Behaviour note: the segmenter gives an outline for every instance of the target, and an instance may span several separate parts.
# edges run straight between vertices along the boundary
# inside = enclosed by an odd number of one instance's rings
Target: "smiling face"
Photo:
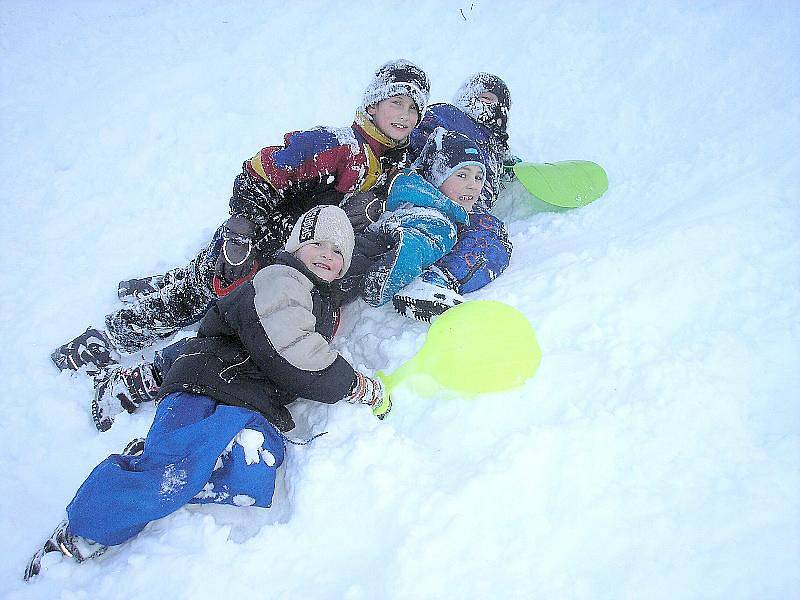
[[[443,194],[453,201],[470,211],[479,197],[484,185],[484,174],[483,169],[476,165],[466,165],[461,167],[451,174],[441,185],[439,189]]]
[[[366,110],[379,130],[394,141],[402,141],[406,139],[419,121],[419,112],[411,97],[406,95],[399,95],[388,98],[366,108]]]
[[[344,265],[344,260],[341,251],[334,245],[331,242],[325,241],[307,243],[298,249],[293,253],[311,272],[322,280],[327,282],[331,282],[340,276]]]

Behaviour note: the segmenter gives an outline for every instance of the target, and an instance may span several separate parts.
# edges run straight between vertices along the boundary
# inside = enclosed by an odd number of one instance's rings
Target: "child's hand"
[[[381,376],[383,374],[379,372],[377,375],[376,380],[381,384],[382,396],[381,400],[374,405],[372,409],[373,414],[379,419],[382,420],[388,415],[392,408],[392,402],[389,391],[386,386]]]
[[[356,371],[354,380],[350,392],[343,399],[351,403],[361,403],[372,407],[372,412],[377,418],[382,419],[390,412],[392,404],[388,392],[379,378],[373,378]]]
[[[502,181],[507,182],[512,182],[515,178],[514,165],[523,162],[522,159],[508,152],[503,158],[503,171],[501,177]]]
[[[348,217],[356,232],[360,232],[376,221],[385,210],[385,200],[372,191],[362,192],[349,198],[342,207]]]

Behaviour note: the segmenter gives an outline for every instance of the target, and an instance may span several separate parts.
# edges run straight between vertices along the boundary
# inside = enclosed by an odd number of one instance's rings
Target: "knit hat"
[[[406,59],[397,59],[381,65],[376,71],[371,81],[364,92],[362,100],[362,108],[364,109],[390,97],[398,95],[407,95],[411,97],[418,110],[420,119],[425,110],[428,102],[430,88],[430,84],[427,74],[420,68]]]
[[[351,263],[354,246],[354,230],[344,210],[334,205],[317,206],[300,216],[293,228],[284,248],[286,252],[293,253],[309,243],[328,241],[340,250],[343,257],[343,266],[339,277],[343,276],[348,270]]]
[[[437,127],[431,134],[413,166],[423,178],[436,187],[439,188],[446,179],[461,167],[472,165],[479,166],[485,174],[486,170],[484,162],[476,144],[461,133],[448,131],[441,127]]]
[[[508,115],[511,105],[510,92],[504,81],[496,75],[481,72],[471,76],[460,86],[453,99],[453,104],[471,116],[479,122],[487,126],[499,135],[505,134],[508,122]],[[497,105],[490,106],[478,100],[478,96],[485,92],[490,92],[496,95],[499,101]]]

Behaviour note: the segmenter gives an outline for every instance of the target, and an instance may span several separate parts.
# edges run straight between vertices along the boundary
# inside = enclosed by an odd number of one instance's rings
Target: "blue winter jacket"
[[[411,169],[405,169],[396,176],[390,186],[386,203],[386,212],[369,228],[395,240],[393,248],[373,265],[365,277],[363,288],[363,298],[370,305],[379,306],[389,301],[394,294],[451,250],[457,242],[458,226],[466,225],[470,220],[465,209],[445,196],[435,187]]]
[[[492,281],[503,272],[510,262],[512,247],[503,222],[482,208],[475,208],[469,215],[469,225],[459,229],[457,241],[453,249],[435,263],[436,269],[424,275],[423,279],[452,289],[459,293],[467,293],[480,289]]]
[[[458,230],[458,241],[452,250],[435,263],[437,270],[424,274],[427,281],[448,287],[459,293],[467,293],[479,289],[496,278],[508,266],[513,248],[503,222],[488,213],[496,202],[502,170],[502,159],[507,147],[496,138],[488,127],[476,121],[469,115],[452,104],[438,103],[429,106],[421,122],[412,132],[410,139],[410,152],[413,157],[418,156],[432,131],[438,126],[461,133],[477,144],[487,170],[481,197],[470,215],[469,224]]]

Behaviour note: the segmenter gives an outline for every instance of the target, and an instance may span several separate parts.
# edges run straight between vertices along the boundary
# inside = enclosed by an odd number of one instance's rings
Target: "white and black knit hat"
[[[456,132],[448,131],[441,127],[437,127],[430,135],[413,166],[423,178],[436,187],[439,188],[446,179],[463,166],[479,166],[485,174],[486,166],[477,145],[463,134]]]
[[[430,83],[427,74],[418,66],[405,59],[397,59],[381,65],[376,71],[371,81],[364,92],[362,100],[362,108],[364,109],[390,97],[398,95],[407,95],[411,97],[417,108],[421,118],[427,106],[430,90]]]
[[[507,137],[506,133],[511,102],[510,93],[507,85],[500,77],[487,73],[481,72],[472,75],[462,83],[453,98],[453,104],[471,116],[479,122],[487,126],[499,135]],[[485,92],[490,92],[498,96],[498,103],[493,106],[488,106],[478,100],[478,96]]]
[[[334,205],[323,205],[314,207],[300,217],[295,224],[284,248],[286,252],[293,253],[307,244],[326,241],[331,243],[341,251],[343,258],[343,266],[339,277],[343,276],[348,270],[351,263],[354,246],[354,231],[351,223],[344,210]]]

